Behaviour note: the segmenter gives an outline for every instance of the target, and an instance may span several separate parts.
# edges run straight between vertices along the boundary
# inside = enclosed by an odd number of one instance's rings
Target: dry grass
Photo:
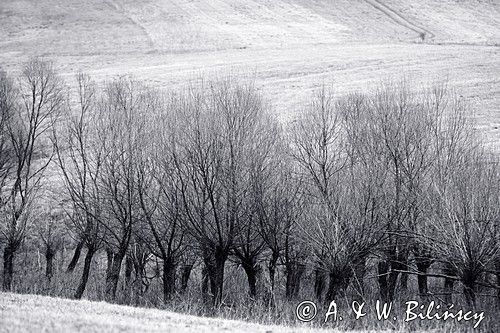
[[[41,296],[0,293],[0,332],[138,332],[280,332],[312,332],[313,330],[306,327],[301,328],[297,327],[269,326],[248,323],[240,321],[205,318],[178,314],[162,310],[131,307],[111,304],[103,302],[78,301]]]

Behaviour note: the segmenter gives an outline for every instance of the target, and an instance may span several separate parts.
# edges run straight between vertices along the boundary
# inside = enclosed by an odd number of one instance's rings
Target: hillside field
[[[24,295],[5,293],[0,293],[0,332],[104,332],[228,332],[283,333],[287,332],[306,333],[314,331],[306,327],[302,328],[288,328],[277,326],[266,326],[231,320],[222,320],[183,315],[161,310],[140,308],[115,305],[103,302],[77,301],[32,295]]]
[[[0,4],[0,65],[9,70],[18,70],[21,63],[32,55],[43,55],[53,60],[69,81],[77,71],[86,71],[99,81],[121,74],[130,74],[157,87],[173,89],[201,76],[219,76],[231,73],[254,79],[276,111],[286,120],[303,105],[314,89],[323,84],[333,85],[338,93],[368,89],[380,81],[397,80],[405,76],[417,86],[445,80],[464,98],[469,101],[481,131],[491,143],[497,143],[500,130],[500,2],[493,0],[425,0],[417,2],[398,0],[279,0],[147,0],[138,2],[131,0],[2,0]]]

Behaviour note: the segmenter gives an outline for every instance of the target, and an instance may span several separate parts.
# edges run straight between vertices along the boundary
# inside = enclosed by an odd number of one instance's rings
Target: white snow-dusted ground
[[[0,332],[13,332],[17,333],[32,332],[70,333],[75,332],[155,332],[190,333],[221,332],[242,333],[246,332],[259,333],[274,333],[295,332],[299,333],[326,332],[322,330],[314,330],[306,327],[302,328],[293,328],[278,326],[267,326],[238,321],[206,318],[184,315],[156,309],[148,309],[116,305],[103,302],[77,301],[43,296],[0,293]],[[336,332],[331,328],[328,332]]]

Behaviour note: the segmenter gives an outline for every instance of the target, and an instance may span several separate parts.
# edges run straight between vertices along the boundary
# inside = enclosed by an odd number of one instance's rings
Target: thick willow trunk
[[[182,268],[181,283],[181,291],[184,292],[187,290],[188,284],[193,266],[194,265],[189,264],[188,265],[184,265]]]
[[[216,255],[214,259],[212,264],[208,267],[208,273],[210,281],[210,288],[212,296],[212,303],[215,308],[222,304],[223,292],[224,270],[225,264],[225,260],[224,256],[220,255]]]
[[[455,280],[451,278],[446,277],[444,280],[444,293],[445,291],[444,299],[447,305],[453,304],[453,296]],[[445,266],[444,270],[444,274],[451,277],[455,275],[455,271],[452,267],[448,266]]]
[[[249,259],[249,260],[242,262],[242,266],[247,276],[248,283],[249,287],[249,295],[254,298],[257,294],[257,283],[258,277],[260,270],[260,266],[253,260]]]
[[[466,301],[467,306],[473,309],[476,309],[476,299],[477,287],[474,281],[465,281],[464,283],[463,281],[464,289],[464,293]]]
[[[84,241],[80,241],[77,245],[74,252],[72,259],[69,264],[67,268],[67,272],[70,273],[74,271],[78,262],[84,245]]]
[[[5,247],[3,255],[3,281],[2,285],[3,291],[11,291],[12,289],[12,283],[14,271],[14,262],[15,250],[11,245],[10,247],[9,245]]]
[[[105,297],[106,301],[111,302],[115,301],[116,297],[116,293],[119,279],[121,267],[122,262],[125,256],[124,252],[120,253],[111,253],[111,256],[108,252],[108,266],[106,277],[105,293]],[[110,257],[112,262],[109,262]]]
[[[45,252],[46,266],[45,275],[50,282],[53,276],[53,260],[55,255],[55,251],[50,247],[47,247]]]
[[[124,300],[125,304],[129,304],[131,303],[132,291],[133,287],[132,285],[132,281],[133,261],[132,257],[128,254],[125,258],[125,266],[124,273],[125,283],[123,287],[124,295]]]
[[[206,306],[209,302],[210,296],[209,292],[209,288],[210,280],[207,266],[205,265],[202,269],[201,276],[202,274],[201,281],[201,288],[203,300],[203,301]]]
[[[431,261],[427,260],[417,260],[416,264],[419,274],[417,277],[419,292],[420,295],[422,299],[426,299],[428,295],[429,291],[428,290],[428,278],[426,274],[428,273],[428,270],[431,265]]]
[[[300,291],[300,284],[302,276],[305,270],[305,264],[293,262],[286,265],[286,295],[287,299],[293,299],[297,297]]]
[[[91,265],[93,257],[95,253],[95,250],[89,248],[85,257],[83,270],[80,282],[74,295],[74,298],[79,299],[81,299],[86,288],[86,287],[90,273]]]
[[[275,282],[275,277],[277,265],[277,260],[278,262],[279,256],[275,253],[273,252],[268,264],[269,277],[271,290],[272,294],[274,292]]]
[[[314,272],[315,274],[315,278],[314,289],[315,295],[318,301],[321,302],[322,300],[323,293],[325,289],[326,285],[326,276],[323,265],[319,264],[316,268]]]
[[[348,272],[329,272],[329,281],[328,290],[325,298],[325,302],[328,303],[335,300],[338,296],[343,296],[349,284],[349,279],[350,279],[348,275],[345,274]]]
[[[380,296],[383,301],[384,302],[388,302],[389,297],[388,286],[388,282],[389,266],[386,260],[380,260],[377,267],[378,269],[378,280]]]
[[[176,278],[175,280],[176,272],[176,267],[174,261],[170,258],[165,258],[163,264],[163,298],[165,303],[168,303],[170,301],[175,290]]]

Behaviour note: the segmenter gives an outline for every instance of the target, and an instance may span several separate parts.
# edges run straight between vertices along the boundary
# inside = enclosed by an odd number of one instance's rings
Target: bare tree
[[[237,263],[241,265],[247,276],[249,287],[249,294],[252,298],[257,296],[257,282],[261,273],[262,269],[260,265],[261,255],[265,249],[266,242],[262,236],[262,226],[266,224],[265,210],[268,203],[263,201],[270,199],[268,195],[268,187],[272,181],[276,180],[275,174],[279,172],[280,158],[285,156],[285,152],[279,151],[286,146],[282,142],[280,130],[275,120],[270,118],[261,124],[259,132],[255,133],[254,142],[255,147],[249,157],[249,165],[250,183],[247,197],[243,203],[243,211],[242,218],[239,222],[236,227],[235,237],[232,252],[236,258]]]
[[[69,229],[74,231],[79,242],[72,260],[67,270],[71,272],[76,264],[79,253],[84,245],[87,249],[82,275],[74,297],[78,299],[82,297],[86,287],[90,272],[92,259],[101,246],[105,229],[101,226],[103,218],[104,201],[99,186],[99,179],[105,155],[104,146],[97,141],[97,134],[94,125],[97,120],[96,109],[97,98],[95,85],[87,75],[78,74],[76,78],[77,84],[77,110],[68,109],[67,122],[62,129],[54,128],[52,140],[57,153],[57,161],[64,180],[67,198],[65,208],[71,224]]]
[[[183,129],[183,135],[179,135],[173,155],[181,185],[181,195],[186,217],[186,222],[190,235],[198,242],[210,281],[213,302],[216,306],[222,302],[224,267],[233,245],[237,226],[242,222],[245,200],[249,192],[249,161],[253,153],[256,135],[261,127],[263,119],[263,109],[260,98],[251,85],[243,85],[228,80],[209,85],[208,92],[192,91],[181,107],[179,126]]]
[[[303,174],[307,198],[306,203],[307,213],[301,225],[301,234],[317,256],[320,264],[316,269],[323,270],[330,277],[326,301],[331,300],[346,289],[357,267],[364,264],[368,257],[385,236],[381,231],[381,205],[384,199],[382,184],[385,178],[385,171],[374,163],[358,156],[361,140],[374,140],[368,134],[364,104],[355,98],[341,104],[336,103],[331,93],[323,88],[316,96],[310,106],[292,129],[293,155]],[[342,119],[343,114],[353,118]]]
[[[402,288],[406,288],[407,273],[410,263],[410,255],[413,250],[417,269],[422,271],[419,280],[421,294],[427,294],[425,273],[432,262],[430,249],[415,241],[413,234],[423,228],[422,222],[425,217],[425,208],[422,196],[429,188],[429,178],[435,158],[432,123],[439,119],[440,108],[433,108],[431,104],[440,102],[440,91],[433,95],[426,92],[420,94],[412,89],[405,81],[381,86],[374,96],[369,99],[367,110],[369,117],[371,135],[375,136],[369,147],[379,155],[377,163],[389,172],[383,186],[387,196],[384,211],[387,239],[382,250],[382,257],[378,264],[379,276],[379,285],[382,298],[389,302],[393,300],[399,276]]]
[[[142,148],[147,140],[147,114],[154,114],[157,105],[155,96],[151,91],[132,80],[124,78],[120,78],[106,85],[102,100],[98,105],[97,138],[97,144],[103,147],[104,156],[98,182],[100,192],[103,196],[104,206],[102,224],[105,229],[107,236],[105,240],[108,253],[108,269],[106,275],[106,300],[115,300],[122,261],[126,255],[135,225],[141,220],[139,193],[137,189],[139,173],[137,162]]]
[[[499,166],[498,161],[492,160],[479,148],[472,148],[468,146],[466,155],[456,155],[452,168],[435,182],[431,197],[434,204],[429,206],[433,208],[428,232],[424,238],[436,251],[437,257],[448,269],[448,273],[455,273],[447,279],[456,279],[462,283],[466,300],[469,306],[476,307],[476,295],[479,286],[498,288],[500,286],[489,283],[484,277],[491,272],[495,272],[495,261],[499,254],[498,223],[500,216],[500,189]]]
[[[65,235],[65,228],[64,221],[66,214],[60,209],[51,209],[50,211],[42,212],[41,211],[37,212],[35,227],[36,230],[45,255],[46,263],[45,275],[50,282],[54,274],[53,269],[54,265],[53,263],[55,255],[62,247]]]
[[[180,257],[185,250],[185,234],[183,209],[180,194],[180,184],[172,158],[172,148],[175,130],[171,118],[176,107],[176,99],[172,97],[171,101],[162,103],[166,108],[162,112],[151,116],[153,130],[149,138],[149,143],[143,149],[138,162],[138,189],[139,201],[145,227],[141,229],[139,237],[144,239],[152,254],[163,261],[163,292],[164,302],[170,301],[175,290],[176,268],[180,261]]]
[[[14,256],[26,234],[28,223],[32,217],[30,211],[46,169],[53,157],[46,139],[64,104],[65,99],[62,82],[55,72],[52,63],[33,58],[25,66],[19,84],[19,92],[14,98],[13,111],[8,126],[8,134],[13,153],[13,165],[5,191],[1,191],[3,197],[1,201],[5,203],[2,208],[2,220],[0,232],[6,244],[3,257],[4,264],[3,279],[3,290],[10,290],[12,286],[12,279],[14,271]]]
[[[125,265],[125,282],[124,286],[125,292],[125,298],[127,303],[133,302],[133,304],[139,304],[145,292],[149,289],[150,283],[150,279],[147,275],[147,267],[150,262],[152,257],[149,244],[138,234],[142,234],[142,230],[135,229],[132,237],[126,258]],[[134,273],[134,278],[132,282],[132,269]],[[141,226],[139,224],[135,226]]]
[[[268,167],[253,174],[252,179],[252,196],[259,225],[259,231],[266,248],[263,256],[267,257],[267,267],[269,279],[265,297],[269,305],[274,306],[275,286],[278,265],[285,265],[287,273],[287,293],[291,298],[298,290],[298,286],[294,286],[300,279],[301,272],[292,272],[296,264],[304,264],[298,262],[304,253],[300,242],[297,242],[296,233],[297,221],[302,209],[302,196],[299,190],[302,185],[300,178],[294,175],[294,166],[289,154],[289,148],[284,139],[280,141],[275,146],[272,154],[274,158],[270,163]]]

